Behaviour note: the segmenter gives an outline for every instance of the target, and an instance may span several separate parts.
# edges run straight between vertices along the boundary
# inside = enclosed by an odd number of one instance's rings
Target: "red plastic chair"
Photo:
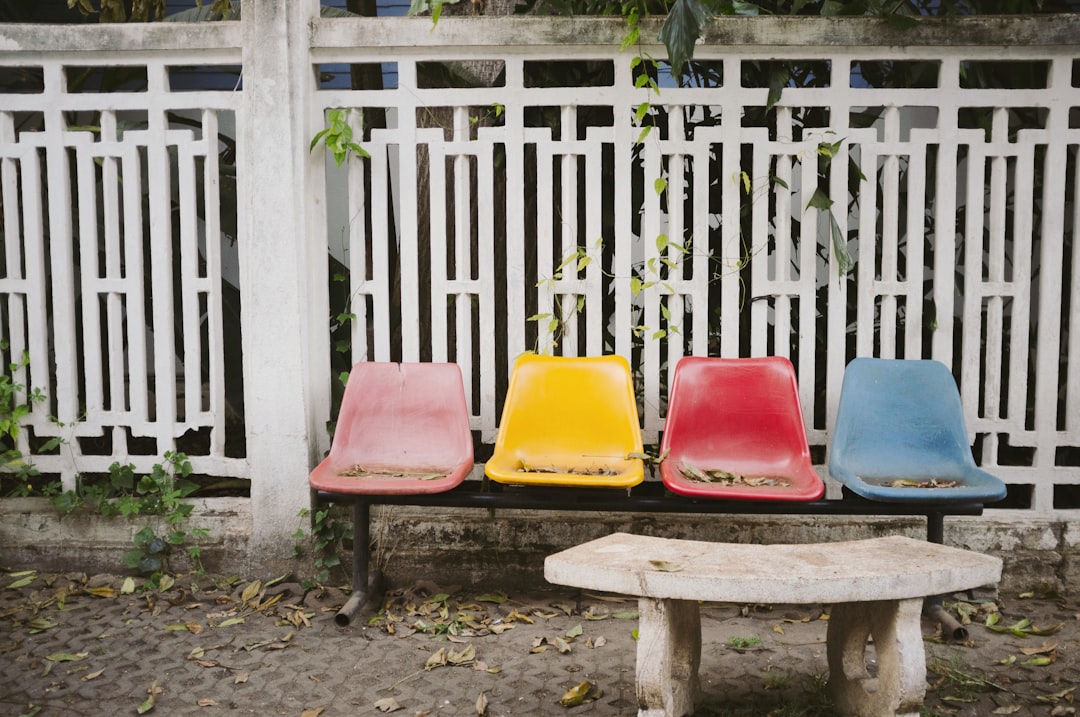
[[[345,390],[330,453],[309,475],[309,484],[314,490],[349,495],[421,494],[447,491],[460,484],[473,469],[473,443],[460,368],[452,363],[387,363],[361,362],[353,367]]]
[[[699,498],[789,501],[812,501],[823,497],[825,486],[812,466],[793,365],[784,357],[722,359],[687,356],[678,362],[670,390],[667,416],[661,446],[660,476],[668,489],[679,494]]]

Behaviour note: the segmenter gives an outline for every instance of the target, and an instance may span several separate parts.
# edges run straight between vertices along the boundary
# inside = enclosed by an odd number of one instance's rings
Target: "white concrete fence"
[[[333,389],[331,313],[352,313],[348,360],[455,360],[463,366],[474,426],[483,442],[493,441],[509,364],[523,350],[626,355],[637,370],[647,441],[662,430],[667,373],[681,355],[788,355],[796,363],[810,440],[823,460],[845,365],[853,355],[938,358],[955,367],[979,463],[1014,487],[1013,508],[993,511],[1001,520],[1074,519],[1080,504],[1080,262],[1072,234],[1080,219],[1080,17],[932,20],[908,33],[871,19],[743,18],[715,22],[695,54],[721,80],[683,88],[661,79],[658,95],[636,81],[660,46],[618,50],[625,28],[613,19],[480,18],[412,19],[319,19],[314,2],[248,2],[240,23],[60,27],[0,25],[0,72],[29,77],[25,89],[0,95],[0,317],[10,359],[28,351],[31,364],[13,377],[49,396],[33,410],[21,446],[43,472],[73,486],[76,474],[102,472],[116,459],[146,469],[180,444],[200,474],[251,479],[252,561],[265,565],[288,556],[298,511],[308,503],[306,473],[327,448]],[[333,108],[344,108],[370,160],[351,157],[342,171],[311,141]],[[802,86],[786,86],[769,114],[769,86],[742,86],[745,65],[814,67]],[[397,74],[385,89],[326,89],[318,77],[346,62]],[[235,88],[186,90],[173,87],[182,67],[243,73]],[[887,62],[926,69],[928,79],[906,89],[873,87],[871,69]],[[86,68],[129,67],[139,79],[129,87],[97,89],[80,81]],[[1004,64],[1030,68],[1030,84],[975,89],[967,78],[975,73],[1000,74]],[[586,64],[604,79],[583,87],[549,82],[545,70]],[[59,451],[34,456],[35,440],[56,434],[67,439]],[[239,351],[242,347],[242,420],[226,410],[239,404],[239,376],[226,369]],[[475,81],[432,83],[431,64]],[[345,285],[328,277],[328,254],[348,267]],[[332,306],[328,292],[346,285],[350,306]],[[855,262],[842,279],[838,243]],[[831,212],[810,198],[818,186],[833,203]],[[242,426],[242,441],[229,438],[230,425]]]

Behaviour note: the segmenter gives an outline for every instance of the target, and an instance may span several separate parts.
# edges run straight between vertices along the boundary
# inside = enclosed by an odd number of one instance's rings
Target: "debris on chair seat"
[[[954,488],[961,484],[959,480],[940,480],[936,478],[931,478],[927,480],[900,479],[886,480],[883,484],[889,487],[900,488]]]
[[[532,473],[574,475],[609,476],[619,475],[618,471],[609,466],[591,466],[587,467],[581,466],[564,467],[554,466],[532,466],[521,460],[521,465],[517,472],[522,473]]]
[[[434,480],[447,477],[448,472],[430,471],[419,472],[403,471],[392,469],[368,469],[357,464],[338,473],[339,476],[345,477],[368,478],[386,478],[390,479],[401,478],[407,478],[417,480]]]
[[[751,487],[786,487],[791,484],[787,479],[773,476],[747,476],[719,469],[702,469],[682,461],[678,467],[683,476],[692,481],[728,485],[743,485]]]

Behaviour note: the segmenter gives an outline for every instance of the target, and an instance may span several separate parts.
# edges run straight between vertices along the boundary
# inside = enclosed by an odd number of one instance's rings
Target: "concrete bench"
[[[926,670],[921,628],[922,598],[999,582],[1003,563],[998,558],[900,536],[824,544],[776,545],[711,543],[616,533],[546,557],[545,577],[553,584],[638,596],[640,617],[636,675],[639,717],[680,717],[693,712],[698,692],[701,634],[698,601],[832,605],[826,639],[831,691],[838,713],[860,717],[917,716],[926,691]],[[880,671],[876,679],[867,676],[865,647],[872,638]]]

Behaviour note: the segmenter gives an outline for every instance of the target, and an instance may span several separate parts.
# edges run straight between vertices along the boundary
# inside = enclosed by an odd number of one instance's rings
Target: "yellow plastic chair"
[[[631,454],[641,454],[643,447],[629,363],[620,356],[584,357],[553,357],[527,354],[518,358],[512,372],[493,455],[486,463],[485,472],[489,478],[500,483],[528,485],[628,488],[644,480],[644,462]]]

